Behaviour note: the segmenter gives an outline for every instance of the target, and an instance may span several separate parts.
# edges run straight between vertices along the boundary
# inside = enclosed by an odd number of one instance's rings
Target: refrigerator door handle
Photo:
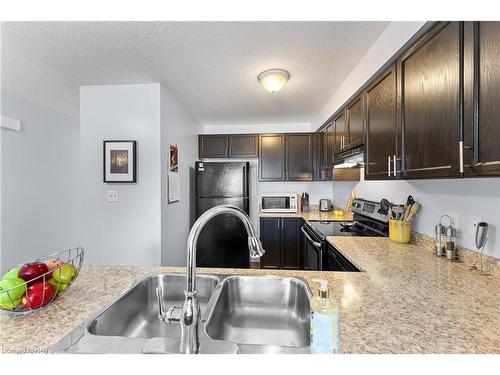
[[[243,177],[242,181],[243,185],[243,194],[244,196],[248,196],[247,185],[246,180],[247,182],[247,170],[246,165],[243,165]]]

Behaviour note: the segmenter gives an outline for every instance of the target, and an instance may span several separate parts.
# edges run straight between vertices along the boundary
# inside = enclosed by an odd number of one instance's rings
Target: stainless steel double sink
[[[310,344],[309,321],[311,291],[303,279],[291,277],[260,276],[198,275],[196,279],[197,293],[202,312],[201,337],[201,353],[308,353]],[[178,353],[180,328],[179,323],[167,324],[159,322],[156,288],[162,286],[165,306],[182,306],[186,284],[185,274],[163,273],[149,275],[129,288],[91,318],[85,321],[56,344],[49,348],[49,352],[84,353]]]

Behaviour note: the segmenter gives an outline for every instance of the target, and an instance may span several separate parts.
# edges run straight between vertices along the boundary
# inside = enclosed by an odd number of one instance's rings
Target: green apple
[[[8,278],[0,280],[0,306],[7,308],[11,308],[17,306],[21,301],[22,295],[26,292],[26,288],[25,281],[19,278]]]
[[[21,298],[20,299],[13,301],[13,303],[9,301],[10,302],[4,303],[0,303],[0,307],[4,308],[9,310],[14,308],[21,304],[22,301]]]
[[[2,279],[14,278],[18,278],[18,274],[21,267],[22,266],[18,266],[8,271],[3,275]]]
[[[54,279],[55,278],[50,278],[52,279],[48,280],[48,283],[52,285],[56,293],[60,293],[64,291],[68,288],[69,284],[67,283],[59,282]]]
[[[68,263],[64,264],[59,268],[54,270],[52,274],[53,279],[57,282],[59,282],[67,284],[74,278],[77,272],[76,268],[71,264]]]

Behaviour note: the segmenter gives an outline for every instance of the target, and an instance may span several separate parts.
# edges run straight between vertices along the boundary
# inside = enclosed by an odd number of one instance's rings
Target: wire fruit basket
[[[4,275],[0,281],[0,309],[9,311],[15,313],[27,313],[36,311],[48,305],[65,292],[78,276],[84,259],[84,249],[80,247],[65,250],[40,258],[33,262],[19,265],[10,270]]]

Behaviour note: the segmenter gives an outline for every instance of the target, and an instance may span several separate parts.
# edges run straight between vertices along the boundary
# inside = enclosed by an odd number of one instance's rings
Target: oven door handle
[[[313,246],[317,248],[321,248],[321,243],[317,242],[312,239],[311,238],[305,230],[304,227],[301,227],[302,232],[303,232],[307,239]]]

